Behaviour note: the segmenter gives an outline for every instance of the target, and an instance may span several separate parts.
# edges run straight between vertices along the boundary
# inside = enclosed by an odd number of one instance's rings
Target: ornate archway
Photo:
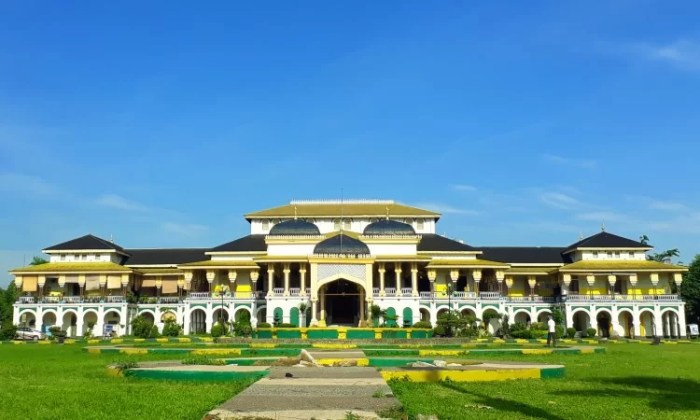
[[[325,320],[327,325],[342,325],[357,326],[364,318],[365,307],[364,302],[365,295],[362,286],[355,282],[343,278],[327,283],[320,287],[319,292],[321,304],[322,318]]]

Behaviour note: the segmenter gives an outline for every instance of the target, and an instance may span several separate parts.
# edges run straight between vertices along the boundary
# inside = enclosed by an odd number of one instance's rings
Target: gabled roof
[[[134,271],[131,268],[110,262],[51,262],[47,263],[27,266],[9,271],[14,274],[33,273],[78,273],[85,272],[98,273],[107,272],[130,273]]]
[[[686,266],[674,265],[656,261],[644,260],[582,260],[559,268],[559,272],[593,272],[597,271],[606,272],[621,272],[630,270],[639,271],[683,272],[688,270]]]
[[[256,218],[284,218],[331,217],[340,218],[341,216],[356,217],[364,216],[369,217],[386,217],[387,213],[392,217],[400,217],[427,216],[439,218],[441,214],[435,212],[391,201],[371,200],[348,201],[330,200],[320,201],[293,201],[288,204],[246,214],[245,218],[249,220]]]
[[[562,247],[480,247],[479,249],[483,251],[482,257],[485,259],[515,264],[521,263],[544,264],[562,264],[571,261],[561,253],[566,249]]]
[[[417,251],[422,252],[428,252],[432,251],[437,252],[442,252],[479,251],[478,249],[458,241],[435,234],[422,234],[421,239],[417,246]]]
[[[652,246],[648,244],[644,244],[640,242],[603,231],[583,239],[567,247],[564,253],[568,253],[578,248],[621,248],[625,249],[636,248],[648,250],[652,248]]]
[[[341,233],[323,240],[314,246],[314,254],[347,255],[369,255],[370,251],[367,245],[359,239]]]
[[[210,249],[206,252],[263,252],[267,250],[267,246],[265,240],[266,235],[260,234],[252,234],[237,239]]]
[[[169,249],[127,249],[126,252],[130,255],[125,264],[130,266],[141,265],[160,265],[167,264],[171,265],[187,263],[198,261],[205,259],[205,253],[208,249],[200,248],[175,248]]]
[[[124,249],[118,245],[114,243],[90,234],[54,245],[44,249],[46,251],[78,250],[114,250],[122,253],[126,253]]]

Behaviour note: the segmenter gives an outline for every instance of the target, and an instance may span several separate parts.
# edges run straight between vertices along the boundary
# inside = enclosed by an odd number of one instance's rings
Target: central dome
[[[366,235],[415,235],[415,230],[411,225],[397,221],[396,220],[385,220],[380,220],[372,223],[365,227],[363,234]]]
[[[269,233],[271,235],[320,235],[319,228],[315,224],[299,219],[291,219],[278,223],[272,227]]]
[[[367,245],[362,241],[341,233],[337,235],[324,240],[317,244],[314,249],[314,254],[326,254],[349,255],[369,255],[370,251]]]

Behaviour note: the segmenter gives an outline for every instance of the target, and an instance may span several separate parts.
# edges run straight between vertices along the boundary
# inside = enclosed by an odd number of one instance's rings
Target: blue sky
[[[246,234],[248,226],[241,214],[300,199],[349,197],[391,199],[443,211],[438,231],[475,245],[565,245],[599,230],[604,221],[608,231],[634,238],[646,233],[660,250],[677,246],[685,263],[700,251],[699,153],[700,99],[700,5],[695,1],[505,2],[276,2],[175,4],[168,2],[43,2],[3,1],[0,15],[0,272],[21,265],[44,247],[91,232],[127,247],[213,246]],[[10,275],[0,275],[0,285],[9,281]]]

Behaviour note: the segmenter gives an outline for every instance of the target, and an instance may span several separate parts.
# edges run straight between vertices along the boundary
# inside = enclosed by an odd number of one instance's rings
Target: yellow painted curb
[[[352,359],[334,358],[324,358],[319,360],[318,358],[317,363],[323,366],[333,366],[342,364],[344,362],[352,361],[356,362],[356,366],[364,367],[369,366],[369,359],[365,358]]]
[[[156,340],[154,341],[161,343],[167,343],[169,342],[168,338],[156,338]]]
[[[36,344],[42,345],[46,345],[51,344],[53,343],[50,341],[40,341]]]
[[[276,348],[278,344],[274,343],[257,343],[251,342],[250,344],[250,348]]]
[[[468,353],[463,350],[419,350],[419,356],[458,356]]]
[[[141,338],[136,338],[135,337],[134,342],[145,342],[145,339]]]
[[[92,339],[87,341],[88,344],[99,344],[101,340]]]
[[[314,348],[323,349],[352,349],[357,348],[357,344],[345,344],[325,343],[316,343],[312,344],[313,349]]]
[[[395,379],[399,380],[406,379],[412,382],[435,382],[449,379],[456,382],[489,381],[499,381],[517,379],[540,379],[540,369],[504,369],[502,370],[470,370],[466,371],[434,370],[405,371],[401,370],[384,370],[380,372],[382,376],[385,380]]]
[[[223,348],[221,349],[201,349],[193,350],[191,354],[194,355],[220,355],[224,356],[229,355],[241,355],[241,349],[235,348]]]
[[[126,348],[120,350],[120,353],[125,354],[131,355],[142,354],[148,354],[148,349],[147,349]]]
[[[192,340],[189,338],[184,337],[182,338],[177,338],[177,341],[181,343],[191,343]]]
[[[580,350],[580,354],[593,354],[595,353],[595,349],[591,348],[581,348]]]
[[[112,339],[110,342],[113,344],[120,344],[124,342],[124,340],[122,339]]]
[[[108,376],[117,377],[122,377],[123,375],[123,373],[118,369],[114,367],[110,366],[107,368],[107,372]]]
[[[100,354],[101,352],[102,351],[98,348],[87,348],[87,352],[93,354]]]
[[[537,355],[552,354],[554,350],[550,349],[523,349],[521,350],[523,355]]]

